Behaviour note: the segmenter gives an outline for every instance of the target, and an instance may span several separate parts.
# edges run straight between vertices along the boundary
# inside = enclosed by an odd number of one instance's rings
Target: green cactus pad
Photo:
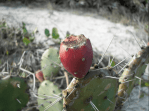
[[[24,81],[24,80],[18,77],[11,77],[13,78],[9,78],[4,80],[0,80],[0,111],[18,111],[22,109],[24,107],[25,107],[29,100],[29,95],[25,92],[28,88],[27,85]]]
[[[96,71],[97,70],[89,72],[85,78],[81,79],[73,79],[69,86],[68,86],[66,90],[63,90],[63,97],[64,95],[63,103],[63,107],[68,111],[94,111],[93,107],[91,106],[90,101],[97,107],[99,111],[113,111],[115,107],[116,99],[115,97],[118,89],[118,81],[117,79],[107,78],[105,75],[110,75],[111,74],[114,78],[115,73],[113,70],[109,71],[107,70],[109,69],[103,69]],[[103,75],[105,76],[103,77],[101,77],[101,75]],[[74,88],[75,86],[75,90]],[[75,91],[72,91],[73,90]]]
[[[49,105],[57,99],[59,98],[49,98],[52,97],[50,96],[55,97],[55,95],[59,95],[60,97],[62,96],[58,94],[61,94],[61,92],[58,88],[58,87],[53,84],[53,83],[48,80],[46,80],[42,82],[39,89],[38,90],[38,98],[39,96],[38,101],[39,109],[40,111],[44,111],[47,107]],[[63,107],[62,105],[62,101],[60,101],[58,102],[46,110],[47,111],[62,111]]]
[[[44,79],[48,80],[53,76],[57,76],[55,75],[59,72],[60,68],[60,67],[53,63],[53,61],[58,64],[60,64],[60,59],[58,58],[59,54],[57,49],[50,47],[52,48],[47,49],[43,54],[41,60],[41,65],[44,77]]]

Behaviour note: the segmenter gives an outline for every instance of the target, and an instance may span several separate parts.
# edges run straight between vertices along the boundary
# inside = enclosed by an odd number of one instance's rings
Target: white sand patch
[[[125,26],[118,23],[113,23],[109,21],[106,19],[101,18],[100,16],[95,18],[87,16],[71,14],[72,13],[61,11],[62,12],[55,11],[54,10],[52,15],[50,15],[49,10],[45,9],[35,8],[37,9],[29,9],[31,8],[21,6],[13,8],[11,7],[1,6],[0,9],[0,19],[5,18],[8,22],[8,24],[17,25],[22,22],[22,21],[26,23],[27,27],[28,30],[32,31],[37,27],[39,31],[40,35],[37,36],[37,42],[45,40],[44,29],[47,28],[51,31],[53,27],[57,27],[61,38],[64,38],[66,34],[66,31],[69,31],[70,33],[78,35],[79,34],[83,34],[88,38],[90,39],[93,45],[93,46],[97,47],[99,51],[104,52],[108,46],[113,36],[116,35],[109,49],[107,54],[109,53],[119,59],[124,59],[124,56],[128,58],[128,54],[120,48],[119,49],[118,42],[122,45],[124,49],[128,51],[131,55],[135,53],[139,50],[139,46],[138,45],[131,34],[127,32],[130,31],[134,33],[135,34],[136,33],[134,27],[130,26]],[[142,39],[141,36],[140,39]]]

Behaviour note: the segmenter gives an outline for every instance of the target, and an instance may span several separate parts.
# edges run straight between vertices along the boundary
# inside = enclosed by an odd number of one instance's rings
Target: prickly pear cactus
[[[22,109],[22,108],[26,106],[26,105],[29,100],[29,95],[25,92],[28,88],[26,82],[25,84],[24,80],[18,77],[12,77],[4,80],[0,80],[0,111],[18,111]]]
[[[115,107],[116,103],[116,98],[115,98],[118,88],[118,80],[116,79],[108,78],[109,74],[115,76],[116,76],[116,74],[113,70],[109,70],[107,67],[107,69],[95,70],[90,71],[83,79],[78,79],[74,78],[69,85],[64,91],[63,89],[63,98],[64,96],[63,102],[63,106],[65,110],[70,111],[94,111],[96,108],[96,111],[113,111]]]
[[[56,76],[56,75],[60,69],[60,67],[53,63],[53,61],[58,64],[60,63],[60,59],[57,57],[59,57],[58,50],[54,48],[50,47],[52,48],[47,49],[43,54],[41,60],[41,65],[44,77],[44,79],[48,80],[52,77],[50,76]]]
[[[119,110],[123,104],[122,105],[122,101],[125,101],[130,94],[135,84],[139,81],[141,81],[141,76],[144,72],[149,62],[149,46],[143,46],[139,52],[135,55],[133,57],[128,64],[121,69],[121,72],[124,68],[124,70],[121,74],[116,72],[114,69],[114,64],[110,66],[108,65],[107,67],[98,69],[96,70],[90,68],[90,71],[86,75],[84,78],[78,77],[74,75],[75,77],[71,82],[67,88],[62,92],[63,94],[63,108],[68,111],[86,111],[90,110],[90,111],[94,110],[101,111],[108,111]],[[70,41],[68,45],[72,45]],[[118,63],[116,66],[120,65]],[[74,70],[73,66],[72,69]],[[81,72],[80,75],[82,74]]]
[[[46,111],[44,110],[49,111],[62,111],[63,107],[62,105],[62,101],[57,101],[57,104],[55,100],[58,100],[56,99],[60,100],[61,98],[61,92],[58,88],[58,87],[48,80],[46,80],[42,82],[39,89],[38,90],[38,100],[39,110],[42,111]],[[53,107],[51,104],[55,103]]]
[[[141,77],[144,72],[146,68],[148,63],[149,63],[149,46],[146,47],[142,47],[142,50],[140,51],[135,55],[134,55],[124,70],[123,74],[122,75],[119,80],[119,81],[121,84],[119,85],[118,96],[118,100],[117,102],[118,106],[122,105],[122,101],[124,101],[127,99],[124,99],[126,95],[126,93],[128,98],[135,84],[138,83],[139,79],[141,79]],[[128,81],[130,82],[127,82]]]

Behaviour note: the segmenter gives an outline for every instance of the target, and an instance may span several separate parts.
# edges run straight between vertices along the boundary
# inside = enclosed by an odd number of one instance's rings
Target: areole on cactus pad
[[[78,78],[83,78],[87,73],[90,68],[91,64],[92,64],[93,54],[92,46],[90,40],[85,37],[85,36],[81,34],[82,35],[77,36],[73,35],[71,35],[63,40],[60,45],[60,49],[59,53],[60,59],[63,65],[68,72],[74,76]]]

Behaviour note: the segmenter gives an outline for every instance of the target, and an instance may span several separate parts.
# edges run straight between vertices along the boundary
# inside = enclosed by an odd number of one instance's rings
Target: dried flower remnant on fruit
[[[79,47],[86,43],[86,39],[84,35],[74,36],[76,35],[73,35],[69,36],[66,40],[62,42],[66,47],[67,45],[67,48],[70,48]]]

